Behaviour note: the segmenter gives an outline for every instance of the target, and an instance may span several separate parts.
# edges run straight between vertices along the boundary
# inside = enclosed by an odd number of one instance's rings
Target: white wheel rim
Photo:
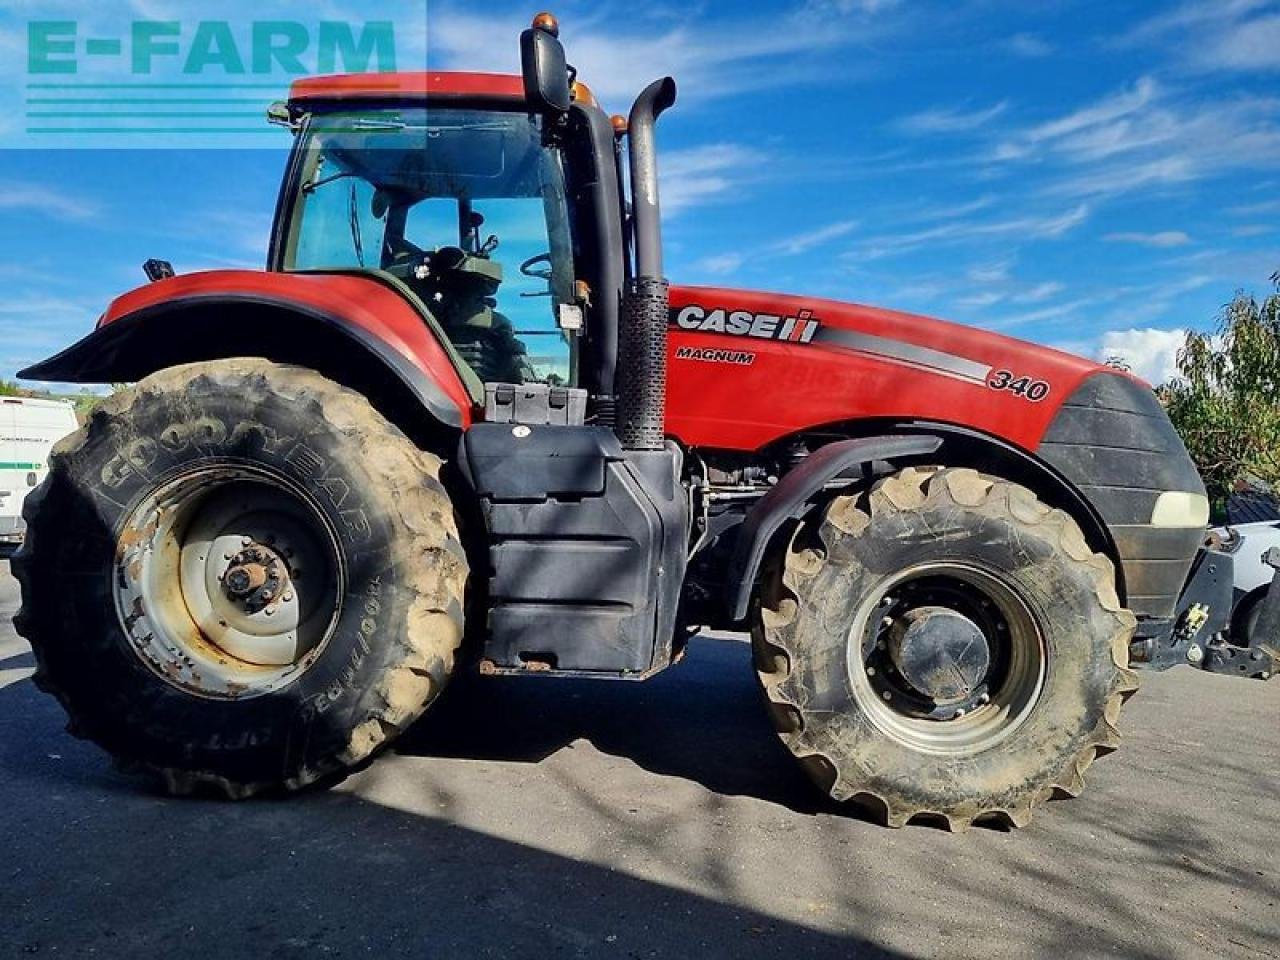
[[[336,535],[308,499],[288,483],[248,468],[225,466],[190,472],[163,483],[131,511],[119,537],[112,585],[121,624],[140,658],[166,681],[189,692],[210,698],[239,699],[266,694],[296,680],[316,659],[327,642],[341,605],[341,556]]]

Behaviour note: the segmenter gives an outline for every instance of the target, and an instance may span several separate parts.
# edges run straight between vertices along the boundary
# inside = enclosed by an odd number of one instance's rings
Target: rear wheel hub
[[[326,641],[341,605],[341,553],[336,536],[304,495],[283,481],[246,468],[216,466],[186,474],[164,483],[132,511],[126,521],[113,582],[117,610],[138,654],[166,680],[193,693],[216,698],[238,698],[266,694],[292,681],[313,662]]]
[[[264,609],[277,601],[290,592],[290,580],[288,564],[282,556],[266,544],[254,543],[234,556],[222,578],[224,592],[227,598],[243,606],[246,611],[254,612]]]

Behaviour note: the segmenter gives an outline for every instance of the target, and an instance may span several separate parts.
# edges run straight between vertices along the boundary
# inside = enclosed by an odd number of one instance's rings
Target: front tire
[[[1258,636],[1258,627],[1264,602],[1266,598],[1268,587],[1263,587],[1255,593],[1242,602],[1236,613],[1232,631],[1234,641],[1238,646],[1251,647],[1260,642]]]
[[[1026,488],[967,469],[911,469],[880,481],[868,495],[839,497],[802,525],[766,576],[753,637],[757,669],[779,734],[820,787],[838,801],[858,801],[890,826],[932,820],[957,831],[984,819],[1022,827],[1034,807],[1055,793],[1078,795],[1089,763],[1117,746],[1120,703],[1138,687],[1128,664],[1128,646],[1136,620],[1118,601],[1111,562],[1092,551],[1068,514],[1046,507]]]
[[[27,541],[12,562],[24,599],[14,624],[36,652],[38,685],[63,702],[73,732],[99,744],[125,765],[155,770],[173,793],[208,784],[235,798],[278,786],[292,790],[359,764],[415,720],[444,688],[461,638],[466,564],[450,499],[439,479],[440,460],[417,449],[361,396],[303,368],[243,357],[166,369],[103,401],[86,426],[54,448],[47,481],[26,500]]]

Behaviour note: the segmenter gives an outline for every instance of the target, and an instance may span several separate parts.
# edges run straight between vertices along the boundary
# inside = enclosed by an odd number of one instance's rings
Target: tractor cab
[[[400,105],[352,104],[304,115],[300,125],[296,164],[289,188],[278,268],[288,271],[356,271],[385,274],[406,286],[437,321],[451,344],[480,379],[491,382],[571,384],[576,381],[577,343],[573,331],[560,327],[561,308],[574,300],[574,264],[563,168],[556,150],[545,142],[542,119],[517,110],[429,105],[410,101]]]
[[[546,44],[559,51],[558,41],[544,28],[525,32],[526,77],[460,73],[373,74],[307,78],[294,83],[289,100],[272,110],[273,119],[292,128],[296,141],[281,194],[269,260],[273,272],[353,272],[392,285],[419,308],[436,338],[445,341],[478,406],[484,402],[484,384],[530,385],[579,390],[577,408],[599,410],[602,423],[614,416],[620,317],[631,247],[622,189],[620,136],[627,122],[606,116],[585,85],[569,81],[562,54],[547,59]]]

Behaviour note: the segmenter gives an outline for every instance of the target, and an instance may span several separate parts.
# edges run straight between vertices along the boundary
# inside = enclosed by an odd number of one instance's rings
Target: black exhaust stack
[[[623,302],[618,364],[618,434],[626,450],[662,450],[665,442],[664,415],[667,379],[666,340],[669,305],[669,284],[663,274],[662,246],[654,127],[658,117],[676,101],[676,83],[669,77],[654,82],[641,93],[631,110],[628,123],[633,225],[636,262],[635,275],[628,283]]]

